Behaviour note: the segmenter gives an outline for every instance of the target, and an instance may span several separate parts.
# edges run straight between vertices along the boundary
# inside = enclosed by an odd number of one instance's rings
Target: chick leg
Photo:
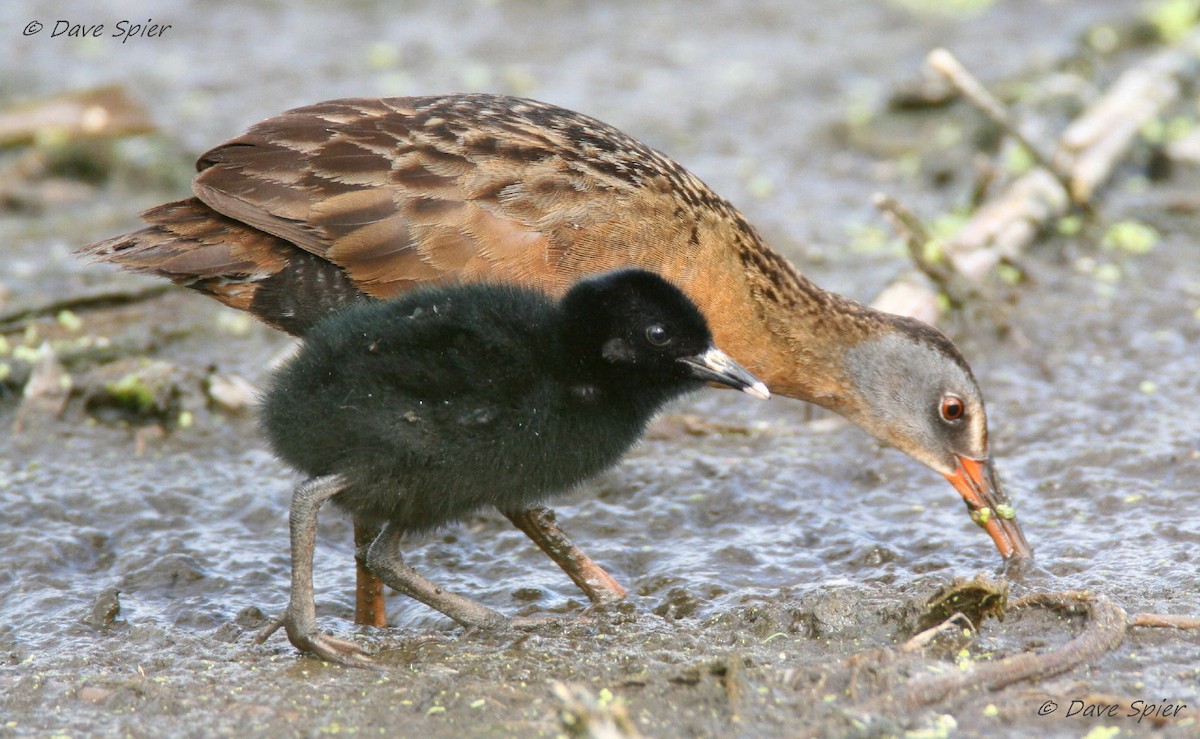
[[[387,523],[379,536],[370,546],[367,552],[367,567],[390,587],[439,611],[463,626],[472,627],[491,627],[507,622],[504,616],[482,605],[462,596],[444,590],[404,563],[400,550],[404,529]]]
[[[300,650],[312,653],[325,660],[351,666],[366,667],[374,664],[368,654],[354,643],[320,633],[317,629],[312,575],[318,511],[321,505],[346,487],[346,481],[336,474],[309,479],[298,486],[293,494],[290,515],[292,573],[289,603],[283,621],[290,642]]]
[[[571,542],[565,533],[558,525],[552,510],[538,506],[515,511],[503,511],[504,515],[542,549],[567,574],[596,606],[616,602],[626,597],[628,591],[622,586],[598,564]]]

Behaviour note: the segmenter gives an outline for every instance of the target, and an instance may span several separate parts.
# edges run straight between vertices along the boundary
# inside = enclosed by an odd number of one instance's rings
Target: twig
[[[1154,627],[1184,629],[1200,629],[1200,617],[1171,614],[1159,614],[1141,613],[1132,617],[1129,623],[1130,627]]]
[[[938,292],[926,275],[915,269],[905,269],[895,276],[877,296],[871,305],[879,311],[910,317],[932,325],[936,324],[942,316],[942,309],[938,301]]]
[[[962,95],[1029,152],[1036,162],[1057,178],[1066,190],[1070,187],[1068,175],[1057,165],[1052,157],[1024,135],[1015,119],[999,101],[946,49],[939,48],[932,51],[927,55],[926,62],[929,67],[942,75],[959,90]]]
[[[1002,261],[1016,261],[1043,228],[1066,213],[1073,199],[1085,203],[1108,178],[1139,130],[1179,96],[1180,80],[1196,75],[1194,60],[1200,57],[1200,31],[1195,31],[1183,40],[1126,71],[1107,91],[1064,131],[1059,142],[1055,169],[1068,173],[1068,188],[1045,169],[1037,168],[1020,177],[978,209],[969,221],[946,244],[945,253],[952,268],[969,283],[982,284],[989,273]],[[936,291],[931,285],[913,286],[911,275],[905,273],[897,278],[904,285],[904,304],[886,309],[917,316],[934,324],[941,314]],[[887,299],[893,307],[897,305],[889,285],[876,300]]]
[[[951,617],[940,623],[915,635],[909,639],[898,649],[902,652],[910,652],[922,650],[941,635],[952,632],[959,632],[966,630],[973,634],[977,631],[969,618],[960,612],[956,612]]]
[[[19,328],[30,319],[46,316],[53,316],[64,310],[80,310],[123,305],[155,298],[174,288],[170,283],[155,283],[134,288],[103,286],[95,290],[36,305],[22,306],[0,313],[0,332],[8,332]]]
[[[929,260],[925,252],[926,247],[933,239],[918,218],[909,210],[893,198],[882,193],[876,193],[872,198],[873,205],[878,208],[893,227],[905,240],[911,258],[918,268],[936,282],[949,276],[949,270],[942,264]]]
[[[1129,144],[1144,126],[1159,115],[1163,109],[1181,94],[1180,78],[1195,74],[1194,62],[1200,55],[1200,30],[1190,34],[1174,46],[1122,74],[1112,86],[1107,94],[1092,105],[1064,131],[1060,140],[1060,152],[1057,158],[1070,173],[1069,193],[1076,202],[1088,201],[1095,190],[1106,181]]]
[[[152,132],[155,128],[149,112],[120,85],[65,93],[0,110],[0,148],[34,143],[49,130],[55,132],[69,140],[88,138],[111,138]]]
[[[928,247],[935,242],[919,219],[898,201],[882,193],[876,193],[872,199],[874,204],[882,213],[896,232],[904,238],[911,259],[917,269],[931,280],[950,300],[953,306],[961,306],[972,300],[983,297],[981,289],[965,280],[941,257],[943,249],[938,245],[937,259],[931,258]],[[883,309],[880,305],[881,295],[875,307]]]

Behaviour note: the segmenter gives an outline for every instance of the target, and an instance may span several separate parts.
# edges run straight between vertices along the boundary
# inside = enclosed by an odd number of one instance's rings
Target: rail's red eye
[[[948,395],[942,398],[940,409],[940,414],[943,420],[950,421],[956,421],[962,418],[965,412],[965,406],[963,402],[959,397],[952,395]]]

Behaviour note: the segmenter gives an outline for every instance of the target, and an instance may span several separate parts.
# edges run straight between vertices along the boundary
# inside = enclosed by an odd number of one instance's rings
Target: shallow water
[[[733,393],[706,392],[675,407],[623,464],[554,505],[567,531],[633,593],[632,628],[535,636],[520,649],[475,635],[456,640],[444,617],[397,597],[390,602],[396,638],[362,635],[400,649],[415,680],[348,673],[298,658],[282,638],[251,648],[242,632],[283,607],[287,596],[287,503],[295,477],[267,453],[250,420],[196,409],[196,425],[151,442],[139,457],[131,429],[87,420],[77,400],[64,417],[0,439],[0,658],[0,733],[244,733],[247,727],[309,735],[339,727],[421,726],[427,734],[559,732],[550,680],[574,680],[616,692],[641,710],[668,711],[642,727],[652,736],[725,733],[733,724],[706,716],[705,679],[654,682],[666,667],[740,649],[779,669],[886,643],[893,635],[870,615],[821,621],[822,641],[806,640],[784,615],[844,592],[885,612],[930,584],[999,570],[998,555],[942,478],[825,413],[782,398],[760,404]],[[868,300],[905,261],[896,251],[861,252],[844,246],[854,225],[877,224],[868,197],[881,187],[930,213],[957,203],[969,176],[940,191],[841,139],[836,126],[916,72],[924,51],[945,44],[989,81],[1040,68],[1067,52],[1089,24],[1136,11],[1133,2],[1059,3],[1025,1],[965,17],[923,17],[879,3],[759,3],[457,3],[348,3],[331,16],[325,5],[126,3],[121,14],[172,22],[165,38],[85,41],[15,36],[29,19],[59,17],[113,23],[122,15],[81,3],[29,3],[0,10],[11,38],[0,52],[0,95],[31,96],[117,81],[149,103],[163,131],[193,154],[284,108],[325,98],[476,89],[532,95],[598,116],[670,153],[742,208],[773,244],[824,285]],[[1028,256],[1008,339],[980,321],[949,326],[988,397],[994,451],[1038,560],[1014,585],[1015,592],[1091,588],[1132,612],[1200,613],[1200,262],[1195,217],[1168,215],[1152,196],[1170,182],[1137,192],[1116,188],[1101,206],[1105,218],[1148,220],[1165,235],[1154,252],[1135,256],[1103,251],[1097,228],[1073,239],[1055,238]],[[102,283],[147,284],[73,259],[73,247],[136,226],[135,211],[177,195],[119,181],[85,201],[0,218],[9,304],[36,302]],[[576,613],[585,603],[569,581],[499,516],[486,513],[415,544],[407,560],[439,583],[508,613]],[[113,314],[83,314],[84,332],[110,335],[201,374],[209,364],[257,382],[290,341],[196,295],[179,292]],[[1198,705],[1196,636],[1133,635],[1090,674],[1089,690]],[[322,625],[347,633],[353,606],[349,523],[327,511],[320,532],[316,577]],[[744,709],[743,731],[788,736],[801,709],[766,678],[747,678],[776,702]],[[1015,719],[1049,734],[1082,735],[1088,723],[1033,723],[1038,700],[1020,698]],[[84,624],[105,590],[121,590],[118,626],[105,629]],[[728,425],[704,436],[687,433],[683,413]],[[1119,266],[1117,282],[1100,281],[1087,259]],[[628,676],[647,675],[658,703],[638,695]],[[501,668],[474,661],[489,652],[518,655]],[[17,399],[2,397],[0,428],[10,427]],[[608,635],[613,651],[573,645]],[[966,734],[998,729],[960,716]],[[1128,734],[1146,726],[1116,722]]]

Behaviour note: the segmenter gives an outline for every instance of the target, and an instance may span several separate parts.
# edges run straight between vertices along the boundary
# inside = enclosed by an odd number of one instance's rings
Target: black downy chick
[[[370,665],[370,657],[354,643],[317,632],[312,581],[312,564],[318,509],[327,499],[354,515],[386,523],[367,553],[367,565],[390,586],[471,627],[504,623],[502,615],[462,596],[446,592],[403,563],[400,548],[403,536],[453,522],[490,504],[504,511],[524,508],[567,490],[614,464],[640,437],[648,421],[668,400],[715,382],[766,399],[767,387],[714,346],[704,317],[681,291],[654,273],[628,268],[579,281],[557,304],[541,293],[517,286],[478,284],[420,290],[394,301],[353,305],[311,330],[301,351],[279,371],[263,402],[262,426],[278,456],[311,477],[294,492],[291,509],[292,593],[282,623],[296,648],[342,664]]]

